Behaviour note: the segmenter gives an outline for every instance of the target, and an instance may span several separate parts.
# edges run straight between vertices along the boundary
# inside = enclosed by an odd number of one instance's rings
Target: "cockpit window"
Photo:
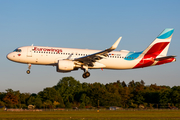
[[[21,49],[16,49],[12,52],[21,52]]]

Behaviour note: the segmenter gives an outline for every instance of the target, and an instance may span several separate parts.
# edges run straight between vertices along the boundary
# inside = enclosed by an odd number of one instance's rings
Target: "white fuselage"
[[[53,47],[33,46],[24,46],[26,47],[21,47],[17,49],[21,49],[21,52],[12,52],[7,55],[7,58],[15,62],[30,64],[45,65],[54,65],[56,64],[58,60],[63,60],[68,58],[69,56],[71,60],[85,56],[95,53],[99,52],[100,50],[79,49],[73,48],[65,48]],[[130,51],[114,51],[109,53],[109,56],[102,59],[95,63],[93,67],[89,67],[89,68],[94,69],[102,68],[109,69],[130,69],[134,67],[140,60],[140,59],[131,58],[135,60],[124,60],[124,59],[129,52]]]

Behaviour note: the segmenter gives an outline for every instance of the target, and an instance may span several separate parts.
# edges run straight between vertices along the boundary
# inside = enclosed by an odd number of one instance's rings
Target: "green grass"
[[[0,111],[0,120],[31,120],[29,119],[38,120],[59,120],[66,119],[81,120],[85,119],[92,120],[110,120],[114,119],[114,120],[118,119],[125,120],[166,120],[172,120],[176,119],[176,120],[180,119],[180,110],[119,110],[115,111],[105,110],[100,110],[98,113],[97,110],[80,110],[76,111],[70,110],[69,111],[65,110],[63,111],[39,111],[41,112],[33,111],[26,111],[16,112],[4,111]]]

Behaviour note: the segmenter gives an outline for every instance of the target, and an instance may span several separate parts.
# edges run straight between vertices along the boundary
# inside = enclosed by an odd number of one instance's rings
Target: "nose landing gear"
[[[30,74],[31,64],[28,64],[28,70],[25,72],[28,74]]]

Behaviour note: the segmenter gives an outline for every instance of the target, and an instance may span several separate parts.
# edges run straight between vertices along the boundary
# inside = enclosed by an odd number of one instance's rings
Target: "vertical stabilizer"
[[[168,50],[171,40],[174,30],[173,28],[167,28],[151,43],[143,52],[144,55],[153,54],[158,57],[159,56],[166,56],[168,51]]]

